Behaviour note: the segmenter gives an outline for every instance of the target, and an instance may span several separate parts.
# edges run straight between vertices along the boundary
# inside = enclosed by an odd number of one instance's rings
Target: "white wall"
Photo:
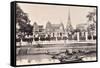
[[[0,0],[0,68],[12,68],[10,65],[10,4],[11,0]],[[100,68],[98,67],[100,63],[100,62],[94,62],[92,63],[83,63],[69,64],[56,65],[52,65],[38,66],[34,66],[34,68],[41,68],[39,67],[44,68]],[[34,1],[41,2],[56,3],[60,3],[71,4],[75,4],[90,5],[98,5],[100,7],[99,3],[100,5],[100,0],[30,0],[28,1],[32,1],[36,2]],[[99,46],[98,47],[99,51],[97,52],[100,52],[100,46]],[[33,68],[33,66],[29,67],[24,67],[27,68]],[[100,23],[98,23],[98,27],[100,24]],[[100,31],[98,33],[100,36]],[[98,14],[99,16],[100,14],[100,13]],[[98,30],[100,28],[99,26]],[[22,1],[24,1],[22,0],[20,0]],[[25,1],[27,0],[24,0]],[[99,9],[100,11],[100,8]],[[99,45],[100,43],[98,44]],[[100,53],[99,54],[100,56]],[[100,58],[99,59],[100,61]]]

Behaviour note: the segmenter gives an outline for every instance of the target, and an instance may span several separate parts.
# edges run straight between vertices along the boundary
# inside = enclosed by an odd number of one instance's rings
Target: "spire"
[[[68,23],[70,24],[71,23],[70,14],[70,10],[68,10]]]
[[[67,27],[66,27],[68,32],[73,30],[73,28],[71,24],[70,12],[70,8],[68,11],[68,18]]]

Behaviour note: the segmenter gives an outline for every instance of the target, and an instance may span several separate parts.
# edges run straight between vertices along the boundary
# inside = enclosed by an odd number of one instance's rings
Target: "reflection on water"
[[[17,59],[17,65],[30,64],[40,64],[53,63],[59,63],[61,62],[57,59],[52,59],[50,55],[46,55],[44,54],[42,55],[35,55],[23,56],[18,56]],[[23,58],[23,59],[22,60],[22,58]]]
[[[17,65],[23,65],[27,64],[25,65],[32,64],[42,64],[55,63],[60,63],[60,60],[58,59],[54,59],[50,58],[53,56],[50,55],[43,54],[39,55],[33,55],[21,56],[17,56]],[[92,56],[88,57],[90,56],[84,56],[82,59],[82,61],[95,61],[96,59],[96,54],[93,55],[92,53]],[[73,61],[72,60],[72,62],[73,62]]]
[[[25,65],[32,64],[42,64],[55,63],[59,63],[61,62],[57,59],[53,59],[49,57],[47,58],[38,58],[38,56],[36,56],[32,55],[35,57],[33,60],[31,55],[30,59],[29,59],[28,55],[27,58],[17,60],[17,65],[24,65],[27,64]],[[81,59],[83,60],[81,61],[96,61],[96,57],[85,57]],[[19,56],[22,57],[24,56]],[[35,60],[35,58],[36,58],[36,59]]]
[[[38,64],[42,64],[57,63],[61,63],[60,59],[61,61],[61,59],[65,61],[64,62],[70,61],[71,62],[75,62],[73,61],[77,60],[81,58],[81,61],[96,61],[96,48],[95,44],[90,45],[92,44],[83,45],[85,44],[81,44],[75,45],[77,44],[73,45],[72,43],[71,47],[70,45],[64,46],[56,45],[53,46],[52,44],[52,47],[48,46],[41,48],[36,48],[32,47],[34,48],[31,47],[31,49],[29,53],[30,53],[32,54],[22,55],[17,55],[17,59],[16,57],[17,61],[16,60],[18,66],[19,65],[23,65]],[[69,49],[70,52],[65,52],[67,48],[68,49]],[[69,46],[73,49],[71,51],[68,47]],[[38,53],[35,52],[42,52],[38,54]],[[66,55],[61,55],[63,53]],[[81,47],[78,46],[81,45]],[[56,52],[58,54],[55,54]],[[51,58],[54,57],[55,56],[55,58]],[[60,56],[60,58],[56,58],[59,57]],[[52,53],[50,53],[51,51]],[[54,51],[55,53],[53,53]],[[58,53],[59,51],[59,55]],[[80,49],[81,48],[83,49]]]

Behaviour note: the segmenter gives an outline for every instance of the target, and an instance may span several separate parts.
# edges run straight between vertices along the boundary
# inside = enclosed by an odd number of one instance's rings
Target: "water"
[[[17,65],[26,65],[30,64],[28,65],[33,64],[46,64],[55,63],[59,63],[61,62],[57,59],[52,59],[50,55],[30,55],[28,56],[20,56],[17,60]],[[93,57],[85,57],[81,60],[84,61],[95,61],[96,60],[96,56],[91,56]]]
[[[53,63],[59,63],[60,61],[56,59],[52,59],[51,57],[53,56],[42,54],[40,55],[33,55],[25,56],[21,56],[17,58],[17,63],[18,65],[29,64],[40,64]],[[22,60],[22,58],[23,58],[23,59]]]
[[[17,65],[23,65],[38,64],[42,64],[55,63],[59,63],[61,62],[57,59],[52,59],[53,55],[55,55],[57,53],[65,52],[67,48],[68,49],[71,51],[78,51],[79,50],[87,52],[92,51],[96,51],[96,44],[84,43],[80,43],[82,44],[78,43],[75,44],[60,45],[43,45],[43,47],[41,48],[37,48],[33,46],[34,47],[22,47],[26,49],[29,48],[31,49],[27,52],[31,54],[25,55],[18,55],[16,59],[17,59],[16,63],[17,61]],[[77,55],[83,57],[82,60],[83,61],[95,61],[96,59],[96,53],[86,53],[88,54],[81,53],[77,53]],[[48,52],[52,54],[47,54]]]

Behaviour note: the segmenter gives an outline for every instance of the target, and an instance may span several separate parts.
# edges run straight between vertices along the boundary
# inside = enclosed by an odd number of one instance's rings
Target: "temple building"
[[[66,30],[68,33],[73,31],[73,28],[71,22],[70,13],[70,9],[68,12],[68,20],[66,28]]]
[[[64,27],[63,23],[57,24],[52,24],[48,21],[46,25],[46,30],[45,28],[46,32],[46,36],[50,35],[50,37],[63,37],[64,33]]]
[[[70,9],[68,12],[68,18],[67,25],[65,29],[65,36],[68,38],[66,39],[72,40],[72,36],[73,28],[71,22],[70,13]]]
[[[33,28],[33,38],[37,38],[41,37],[45,35],[45,31],[44,30],[43,25],[39,25],[35,22],[34,21]]]

